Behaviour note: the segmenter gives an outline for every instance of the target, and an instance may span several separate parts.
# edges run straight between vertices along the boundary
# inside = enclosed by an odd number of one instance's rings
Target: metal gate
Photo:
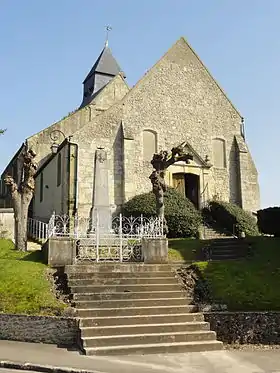
[[[94,219],[83,218],[78,216],[72,217],[65,215],[53,215],[49,223],[49,235],[53,237],[67,237],[75,239],[76,251],[76,261],[113,262],[139,262],[143,261],[142,243],[142,238],[156,238],[163,237],[163,223],[162,219],[155,217],[147,218],[142,216],[138,217],[126,217],[121,214],[112,218],[108,227],[103,226],[98,212],[94,215]]]

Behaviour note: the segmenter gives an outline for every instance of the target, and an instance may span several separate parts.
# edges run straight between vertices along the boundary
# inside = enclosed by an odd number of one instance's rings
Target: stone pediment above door
[[[208,168],[208,169],[212,167],[212,165],[209,158],[207,154],[204,155],[204,157],[199,154],[192,146],[188,141],[186,141],[179,145],[182,146],[185,152],[190,154],[193,156],[193,160],[190,161],[190,165],[196,166],[204,168]],[[177,164],[184,164],[184,162],[177,162]]]

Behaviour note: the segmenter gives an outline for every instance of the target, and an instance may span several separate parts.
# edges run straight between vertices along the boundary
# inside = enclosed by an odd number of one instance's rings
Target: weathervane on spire
[[[104,28],[106,28],[106,36],[105,47],[109,46],[108,45],[109,33],[112,29],[112,27],[108,25]]]

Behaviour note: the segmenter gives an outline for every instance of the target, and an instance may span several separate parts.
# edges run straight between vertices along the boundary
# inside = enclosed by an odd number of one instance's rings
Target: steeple
[[[121,69],[113,56],[111,51],[108,45],[108,38],[101,53],[90,71],[86,77],[83,83],[84,86],[83,99],[81,106],[81,108],[90,103],[96,94],[98,92],[113,78],[121,72]]]

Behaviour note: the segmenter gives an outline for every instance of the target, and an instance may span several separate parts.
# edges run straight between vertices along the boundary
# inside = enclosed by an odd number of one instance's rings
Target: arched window
[[[143,157],[145,161],[151,161],[152,158],[155,152],[156,153],[157,151],[157,133],[151,130],[144,130],[143,133]]]
[[[225,144],[225,140],[220,138],[217,138],[213,139],[213,159],[214,167],[221,168],[226,168],[226,157]]]
[[[59,152],[57,162],[57,186],[60,186],[61,184],[61,155]]]

